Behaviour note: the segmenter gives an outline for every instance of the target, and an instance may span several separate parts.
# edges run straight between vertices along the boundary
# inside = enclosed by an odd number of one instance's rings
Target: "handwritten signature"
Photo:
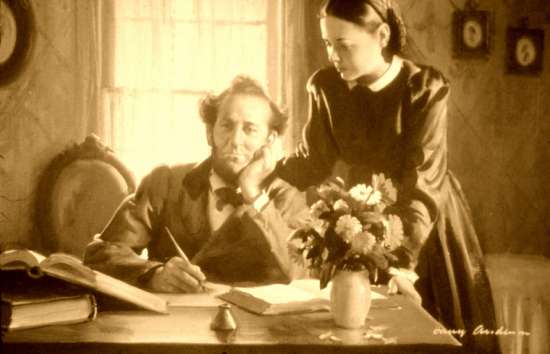
[[[519,330],[512,330],[505,328],[501,326],[497,329],[490,329],[483,327],[485,326],[481,324],[476,327],[472,330],[472,335],[501,336],[529,336],[532,334],[530,332]],[[436,328],[432,331],[434,335],[442,335],[447,334],[456,335],[462,338],[469,332],[465,329],[454,329]]]

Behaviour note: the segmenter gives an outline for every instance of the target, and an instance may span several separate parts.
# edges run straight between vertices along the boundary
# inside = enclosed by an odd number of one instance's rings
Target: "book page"
[[[188,294],[184,293],[179,294],[175,293],[153,293],[162,298],[168,302],[168,306],[173,307],[217,307],[225,302],[216,297],[230,290],[231,286],[217,283],[207,282],[204,284],[205,292],[201,293],[192,293]]]
[[[8,250],[0,254],[0,268],[5,270],[14,269],[21,269],[33,267],[37,267],[45,258],[44,256],[36,252],[29,250],[22,250]]]
[[[261,299],[270,304],[285,304],[291,302],[303,302],[319,298],[316,294],[292,286],[281,284],[271,284],[273,285],[268,285],[256,287],[239,287],[235,289],[252,296]]]
[[[165,300],[153,294],[122,281],[104,274],[100,272],[94,271],[96,278],[96,284],[95,289],[102,293],[113,297],[156,312],[167,313],[167,304]]]
[[[93,270],[82,264],[82,261],[75,257],[67,254],[59,253],[54,253],[41,262],[40,266],[45,273],[60,277],[64,280],[71,281],[77,281],[79,284],[91,287],[95,287],[95,275]]]
[[[117,299],[125,301],[143,308],[158,312],[167,313],[167,305],[165,300],[146,291],[131,285],[125,282],[94,270],[84,265],[78,258],[65,254],[57,253],[49,256],[41,265],[41,267],[45,273],[56,278],[64,280],[68,282],[86,287]]]

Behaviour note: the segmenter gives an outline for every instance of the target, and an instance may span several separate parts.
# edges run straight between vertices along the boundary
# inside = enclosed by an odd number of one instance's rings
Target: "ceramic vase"
[[[371,304],[371,292],[368,271],[355,271],[342,270],[337,271],[332,281],[332,286],[330,296],[331,308],[331,312],[336,325],[345,328],[359,328],[363,326],[367,317]]]

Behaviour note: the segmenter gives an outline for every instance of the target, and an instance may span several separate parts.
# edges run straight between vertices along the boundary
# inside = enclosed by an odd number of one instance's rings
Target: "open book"
[[[17,270],[26,270],[27,274],[32,278],[40,278],[45,275],[65,281],[69,283],[84,287],[133,305],[156,312],[167,313],[167,304],[165,300],[155,295],[85,266],[79,259],[70,255],[61,253],[54,253],[47,257],[30,250],[9,250],[0,254],[0,270],[4,271]]]
[[[331,283],[323,290],[319,290],[319,280],[315,279],[302,279],[293,281],[289,284],[275,284],[253,287],[233,287],[229,292],[219,295],[219,298],[232,303],[245,309],[257,314],[270,315],[321,311],[330,309],[330,287]],[[373,290],[371,290],[371,297],[373,303],[377,300],[385,300],[390,301],[383,295]]]

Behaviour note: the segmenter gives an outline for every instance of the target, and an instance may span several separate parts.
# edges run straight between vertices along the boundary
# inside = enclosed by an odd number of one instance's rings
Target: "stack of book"
[[[3,331],[31,328],[48,325],[77,323],[92,320],[97,316],[97,305],[96,298],[110,299],[136,307],[160,313],[167,313],[167,304],[165,300],[155,295],[87,267],[77,258],[66,254],[56,253],[46,257],[36,252],[28,250],[11,250],[0,253],[0,272],[2,280],[0,285],[1,307],[0,325]]]

